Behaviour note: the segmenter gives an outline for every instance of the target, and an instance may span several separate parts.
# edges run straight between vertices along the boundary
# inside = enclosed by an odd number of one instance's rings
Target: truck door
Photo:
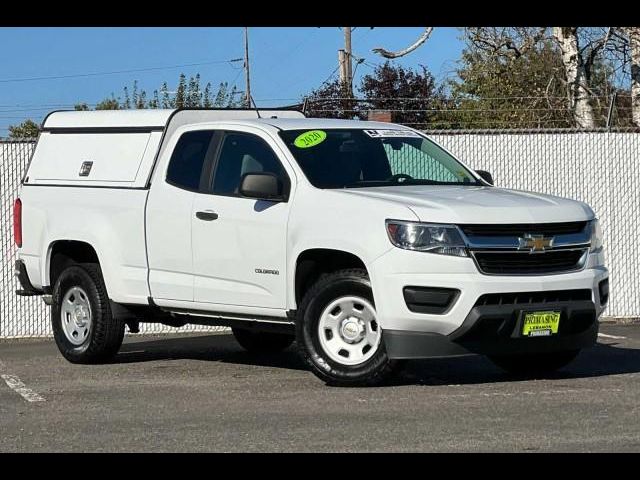
[[[155,300],[184,301],[193,302],[194,296],[193,284],[192,229],[191,220],[194,198],[202,185],[206,185],[208,159],[215,154],[217,138],[213,130],[192,130],[182,134],[175,145],[167,169],[151,186],[146,211],[146,231],[149,267],[149,282],[151,294]]]
[[[241,197],[238,192],[242,174],[257,172],[268,172],[280,176],[285,184],[290,184],[290,177],[275,152],[266,140],[255,134],[238,131],[225,131],[213,167],[213,173],[208,192],[195,194],[192,217],[193,268],[194,274],[194,302],[232,306],[248,306],[279,309],[286,309],[286,238],[289,203],[258,200]]]

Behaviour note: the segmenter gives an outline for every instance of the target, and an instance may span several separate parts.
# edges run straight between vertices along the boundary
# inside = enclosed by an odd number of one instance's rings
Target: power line
[[[217,64],[231,64],[238,59],[234,59],[230,60],[223,60],[204,62],[176,65],[157,67],[153,67],[136,69],[122,70],[103,72],[97,72],[52,76],[30,77],[4,79],[0,79],[0,83],[22,82],[29,81],[51,80],[98,76],[118,74],[151,71],[164,70],[178,68]]]

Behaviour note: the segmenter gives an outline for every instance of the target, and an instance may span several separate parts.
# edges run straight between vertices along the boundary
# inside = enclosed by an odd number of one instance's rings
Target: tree
[[[336,79],[330,82],[326,82],[316,89],[311,91],[306,97],[307,111],[309,116],[321,118],[335,118],[350,119],[365,118],[365,115],[359,108],[358,102],[353,99],[349,87],[345,84]]]
[[[75,105],[74,106],[74,110],[77,111],[85,111],[89,110],[89,108],[87,104],[83,102],[84,103],[79,103]]]
[[[174,101],[173,102],[173,108],[181,108],[186,107],[185,102],[187,88],[186,83],[186,79],[185,75],[181,72],[179,79],[178,85]]]
[[[465,29],[465,37],[477,48],[495,56],[516,60],[548,40],[553,40],[555,47],[559,49],[564,73],[563,78],[574,125],[583,128],[592,128],[596,126],[597,118],[594,103],[594,94],[590,84],[591,71],[598,63],[602,63],[602,55],[606,50],[612,37],[613,27],[604,28],[550,27],[471,27]],[[398,58],[415,50],[429,38],[432,30],[430,26],[413,45],[399,52],[390,52],[381,48],[374,49],[375,52],[387,58]]]
[[[440,118],[438,111],[446,103],[443,87],[438,87],[431,73],[423,65],[416,69],[405,68],[388,61],[384,64],[377,66],[372,73],[362,77],[357,88],[360,98],[351,98],[348,87],[337,80],[323,84],[306,96],[307,111],[310,116],[319,117],[354,119],[366,119],[370,110],[391,110],[393,121],[421,128],[427,126],[441,126],[435,124]]]
[[[416,128],[433,127],[440,117],[438,110],[442,108],[446,102],[443,88],[437,86],[433,76],[424,65],[417,70],[402,67],[388,61],[381,65],[377,66],[372,73],[363,77],[360,83],[359,90],[367,101],[360,108],[390,110],[392,114],[392,121],[405,124]]]
[[[34,138],[39,135],[39,126],[33,121],[28,119],[16,126],[9,126],[9,137],[15,139]]]
[[[457,73],[457,78],[449,82],[451,93],[451,107],[445,117],[450,128],[504,128],[515,127],[526,128],[567,127],[572,126],[572,118],[567,105],[564,86],[557,78],[562,76],[563,67],[558,52],[550,42],[546,42],[538,47],[522,52],[511,58],[505,58],[475,47],[472,42],[463,52]]]
[[[95,108],[97,110],[116,110],[120,109],[120,103],[118,98],[117,100],[112,92],[111,98],[107,98],[98,103]]]
[[[188,78],[182,73],[178,80],[176,92],[171,92],[167,82],[163,82],[160,88],[153,90],[152,95],[148,95],[146,90],[140,88],[137,79],[130,88],[126,85],[123,89],[123,100],[116,98],[114,94],[98,103],[94,109],[99,110],[137,109],[180,108],[184,107],[201,108],[215,108],[236,107],[241,103],[237,100],[237,90],[234,86],[231,90],[226,82],[220,83],[214,99],[214,93],[210,82],[206,84],[204,91],[201,90],[201,78],[199,74]],[[89,109],[86,103],[77,104],[76,109]],[[176,94],[172,99],[172,93]]]

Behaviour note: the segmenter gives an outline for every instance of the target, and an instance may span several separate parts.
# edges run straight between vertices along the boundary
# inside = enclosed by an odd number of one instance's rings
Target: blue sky
[[[8,125],[19,123],[27,117],[39,122],[49,110],[67,107],[79,102],[94,104],[113,93],[120,97],[123,87],[138,79],[140,87],[150,93],[166,80],[173,89],[181,71],[188,76],[199,72],[204,81],[237,83],[238,89],[244,89],[244,77],[241,70],[242,62],[231,64],[228,60],[243,57],[243,29],[238,27],[218,28],[59,28],[0,28],[0,45],[4,46],[0,71],[0,136],[6,136]],[[252,27],[250,31],[250,44],[252,95],[259,106],[276,106],[294,102],[327,79],[337,66],[337,50],[343,46],[343,33],[336,27],[311,28],[273,27]],[[404,66],[426,65],[438,80],[452,76],[463,46],[458,29],[441,27],[435,29],[428,43],[412,54],[397,61]],[[365,58],[368,64],[379,64],[384,60],[370,51],[379,45],[389,49],[400,49],[414,41],[423,29],[414,27],[378,28],[357,27],[353,34],[353,55]],[[96,73],[203,63],[209,64],[144,71],[59,79],[30,80],[26,78]],[[362,64],[357,68],[356,77],[372,72],[372,66]]]

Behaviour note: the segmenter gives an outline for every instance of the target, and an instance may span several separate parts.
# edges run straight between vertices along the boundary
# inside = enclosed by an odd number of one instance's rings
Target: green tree
[[[111,97],[103,100],[96,105],[95,110],[116,110],[120,109],[120,103],[119,99],[115,98],[114,94],[112,93]]]
[[[173,102],[173,108],[182,108],[186,106],[186,100],[187,86],[185,74],[181,73],[179,79],[178,86],[176,92],[175,98]]]
[[[18,125],[14,126],[9,126],[9,137],[15,139],[34,138],[38,136],[39,132],[39,126],[33,120],[27,119]]]
[[[575,118],[568,93],[562,56],[554,42],[548,39],[537,43],[517,55],[499,55],[470,43],[463,52],[457,72],[458,78],[450,82],[451,102],[445,116],[445,123],[452,128],[563,128],[575,126]],[[608,106],[607,98],[613,91],[611,72],[604,60],[596,59],[590,66],[588,79],[590,87],[591,105],[596,115],[596,126],[605,125]]]
[[[74,110],[77,111],[85,111],[89,110],[87,103],[82,102],[84,103],[79,103],[75,105],[74,106]]]

